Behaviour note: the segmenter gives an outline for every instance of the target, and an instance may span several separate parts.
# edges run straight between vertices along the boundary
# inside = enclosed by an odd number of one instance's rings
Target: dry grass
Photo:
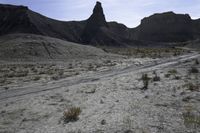
[[[157,74],[155,71],[153,72],[154,76],[152,79],[152,80],[156,82],[156,81],[160,81],[161,79]]]
[[[168,73],[164,75],[166,79],[167,78],[168,78],[172,75]]]
[[[199,70],[195,67],[191,67],[191,70],[190,68],[189,73],[199,73]]]
[[[182,86],[188,88],[188,90],[193,91],[199,91],[200,88],[199,85],[196,84],[196,85],[192,83],[188,83]]]
[[[182,49],[176,48],[101,48],[105,51],[109,53],[112,53],[121,55],[132,56],[142,58],[147,57],[158,58],[173,56],[177,56],[185,53],[186,51]]]
[[[40,80],[42,78],[40,76],[36,76],[36,78],[35,76],[33,80],[36,81]]]
[[[6,78],[0,78],[0,84],[2,84],[6,83]]]
[[[191,106],[192,107],[188,106],[190,107],[185,108],[185,110],[182,114],[184,122],[184,125],[189,128],[199,128],[200,126],[200,116],[198,112],[196,112],[196,109],[195,109]]]
[[[64,110],[63,116],[65,124],[66,123],[73,121],[77,121],[79,116],[81,112],[81,109],[78,107],[73,107],[69,109],[65,111]]]
[[[195,64],[198,65],[199,65],[199,60],[197,59],[195,59]]]
[[[178,72],[176,69],[171,69],[171,71],[170,69],[166,75],[165,73],[165,77],[168,78],[172,75],[173,77],[173,79],[178,80],[182,79],[181,78],[180,76],[177,76]]]
[[[168,73],[174,75],[176,75],[178,73],[176,69],[171,69],[173,70],[169,70]]]
[[[49,80],[54,79],[52,80],[56,80],[67,77],[65,75],[65,66],[58,66],[50,64],[12,64],[10,65],[1,65],[0,68],[0,86],[1,86],[8,83],[22,82],[33,81],[39,81],[40,79]],[[73,76],[74,74],[70,72],[67,72],[68,76]]]
[[[149,75],[147,74],[143,74],[141,78],[141,79],[143,82],[143,88],[141,88],[145,90],[148,89],[149,82],[151,78],[147,76]]]

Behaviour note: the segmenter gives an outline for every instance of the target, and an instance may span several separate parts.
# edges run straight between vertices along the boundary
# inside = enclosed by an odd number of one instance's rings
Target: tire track
[[[62,79],[58,81],[52,82],[50,82],[46,84],[32,85],[14,89],[5,91],[0,93],[0,102],[4,102],[8,100],[8,99],[13,100],[15,100],[20,97],[21,98],[22,98],[28,95],[38,94],[42,92],[58,89],[62,87],[67,87],[79,84],[86,83],[94,82],[99,80],[103,80],[117,76],[127,74],[131,72],[132,73],[141,73],[155,70],[178,64],[178,63],[196,58],[200,56],[200,54],[196,53],[194,53],[192,54],[186,55],[177,57],[172,59],[170,59],[157,63],[158,64],[153,63],[140,67],[136,68],[132,66],[127,67],[127,68],[115,70],[111,70],[103,72],[98,72],[94,74],[88,76],[84,76],[76,78],[70,78]]]

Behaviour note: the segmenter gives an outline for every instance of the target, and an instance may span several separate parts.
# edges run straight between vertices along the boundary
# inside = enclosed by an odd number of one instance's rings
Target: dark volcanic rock
[[[88,20],[88,23],[91,24],[92,24],[92,26],[100,27],[101,26],[107,26],[107,24],[103,10],[103,9],[100,2],[97,2],[93,10],[93,13]]]
[[[38,33],[37,29],[32,25],[30,21],[27,13],[28,9],[27,7],[23,6],[18,6],[4,5],[0,5],[0,35],[3,35],[9,33],[21,32],[28,33]]]
[[[193,33],[194,31],[193,35],[194,33],[194,38],[200,38],[200,19],[196,19],[198,20],[193,20]]]
[[[81,33],[85,25],[85,21],[77,22],[64,22],[55,20],[48,18],[30,10],[26,7],[22,6],[4,5],[0,4],[0,35],[2,35],[12,33],[30,33],[43,35],[64,39],[70,41],[76,42],[81,39],[80,38]]]
[[[92,14],[88,20],[82,21],[72,21],[68,22],[60,21],[48,18],[30,10],[26,7],[22,6],[4,5],[0,5],[0,35],[12,33],[29,33],[42,35],[59,38],[65,40],[80,43],[95,45],[118,46],[122,46],[127,45],[125,41],[130,42],[130,40],[126,40],[129,32],[127,27],[121,24],[116,23],[112,22],[113,23],[107,23],[103,12],[103,9],[100,2],[97,2]],[[123,35],[121,34],[123,31]]]
[[[100,2],[97,2],[95,8],[93,9],[93,13],[87,21],[86,27],[85,28],[82,34],[82,39],[83,43],[86,43],[87,44],[91,42],[91,41],[99,31],[101,28],[102,27],[108,27],[103,11],[103,9]]]
[[[162,42],[181,42],[193,39],[193,32],[192,21],[189,15],[187,14],[176,14],[172,12],[167,12],[165,13],[159,14],[155,14],[142,20],[140,25],[137,29],[136,35],[136,39],[141,40],[151,41]]]
[[[87,23],[81,37],[82,39],[82,43],[87,44],[103,46],[108,46],[121,47],[129,45],[133,45],[135,43],[129,38],[129,30],[125,25],[116,23],[117,22],[106,22],[105,15],[104,15],[102,6],[100,2],[97,2],[96,5],[93,10],[93,14],[91,15],[87,21]]]
[[[93,13],[87,20],[81,21],[73,21],[67,22],[51,19],[28,9],[29,8],[24,6],[20,6],[6,5],[0,4],[0,35],[8,34],[13,33],[27,33],[43,35],[57,38],[73,42],[93,45],[106,46],[118,46],[122,47],[127,46],[132,46],[143,47],[155,44],[154,42],[159,42],[159,44],[163,44],[166,42],[179,42],[188,41],[200,38],[200,20],[192,20],[189,15],[185,14],[176,14],[172,12],[168,12],[160,14],[155,14],[149,17],[143,19],[138,27],[134,28],[128,28],[124,25],[116,22],[106,22],[106,21],[102,6],[100,2],[97,2],[94,8]]]

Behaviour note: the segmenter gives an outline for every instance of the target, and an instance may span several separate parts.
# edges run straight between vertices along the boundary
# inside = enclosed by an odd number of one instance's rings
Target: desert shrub
[[[16,72],[15,77],[26,77],[28,75],[28,71],[22,71],[17,73]]]
[[[197,85],[192,84],[194,83],[188,83],[183,86],[188,88],[188,90],[193,91],[198,91],[200,87]]]
[[[73,69],[73,68],[72,64],[69,64],[68,69]]]
[[[168,73],[164,75],[167,79],[168,78],[172,75]]]
[[[107,60],[103,62],[107,63],[105,64],[112,63],[112,61],[111,60]]]
[[[26,77],[27,76],[29,72],[27,71],[22,71],[18,72],[11,72],[4,75],[4,76],[9,78],[18,77]]]
[[[189,70],[189,73],[199,73],[199,70],[197,68],[193,67]]]
[[[183,119],[184,121],[184,125],[188,127],[199,127],[200,125],[200,117],[198,113],[195,113],[193,110],[195,109],[187,109],[186,111],[182,113]]]
[[[94,66],[91,64],[89,64],[88,69],[90,71],[95,71],[96,70]]]
[[[169,74],[173,74],[174,75],[178,73],[176,69],[173,69],[168,71]]]
[[[64,111],[63,116],[64,122],[67,123],[71,121],[77,121],[79,116],[81,112],[81,111],[80,107],[73,107],[68,110]]]
[[[52,75],[51,79],[56,80],[60,80],[58,79],[64,78],[64,70],[57,70],[54,75]]]
[[[37,73],[39,71],[34,67],[32,67],[31,70],[32,72]]]
[[[0,84],[2,84],[6,83],[6,78],[0,78]]]
[[[14,71],[13,73],[12,71],[3,75],[5,76],[3,77],[7,77],[10,78],[15,77]]]
[[[58,72],[58,74],[61,78],[64,74],[64,70],[60,69]]]
[[[198,59],[195,59],[195,64],[198,65],[199,63]]]
[[[174,79],[176,80],[180,80],[182,78],[179,76],[175,76]]]
[[[35,76],[33,80],[36,81],[40,80],[41,77],[40,76],[36,76],[36,78]]]
[[[159,58],[163,56],[167,56],[172,53],[174,53],[174,55],[178,55],[183,53],[184,51],[180,49],[174,48],[105,48],[103,49],[109,53],[112,53],[117,54],[129,56],[142,57],[150,57]],[[168,54],[163,54],[163,53],[167,53]]]
[[[10,88],[8,87],[4,87],[5,90],[8,90]]]
[[[160,78],[154,70],[153,74],[155,75],[152,80],[155,81],[160,81]]]
[[[166,49],[165,52],[168,53],[171,51],[168,49]]]
[[[172,75],[174,77],[172,78],[178,80],[182,78],[179,76],[177,76],[178,72],[176,69],[173,69],[168,71],[169,76]]]
[[[39,74],[38,72],[39,75],[45,74],[47,73],[43,70],[39,70]]]
[[[156,75],[157,76],[153,77],[153,81],[160,81],[160,77]]]
[[[174,52],[173,56],[177,56],[178,55],[177,52]]]
[[[14,71],[18,68],[16,66],[10,66],[10,71]]]
[[[46,74],[51,75],[55,74],[56,73],[56,69],[49,69],[46,73]]]
[[[58,75],[54,75],[50,78],[53,80],[59,80],[60,78],[60,76]]]
[[[144,90],[148,89],[149,81],[151,78],[148,77],[148,74],[143,74],[141,79],[143,82],[143,88]]]

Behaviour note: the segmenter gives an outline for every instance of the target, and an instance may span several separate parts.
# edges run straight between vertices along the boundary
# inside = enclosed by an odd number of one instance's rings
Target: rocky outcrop
[[[0,4],[0,35],[12,33],[27,33],[43,35],[57,38],[73,42],[85,44],[87,45],[112,46],[122,47],[127,46],[144,46],[147,44],[155,44],[151,42],[182,42],[195,39],[200,38],[200,20],[192,20],[189,15],[185,14],[176,14],[172,12],[168,12],[159,14],[155,14],[149,17],[142,19],[141,23],[138,27],[134,28],[128,28],[124,25],[116,22],[106,22],[106,20],[101,3],[97,2],[93,10],[93,14],[86,20],[82,21],[73,21],[67,22],[51,19],[28,9],[29,8],[24,6],[20,6],[6,5]]]
[[[149,41],[162,42],[181,42],[193,39],[193,29],[192,22],[193,22],[188,14],[176,14],[172,12],[167,12],[165,13],[159,14],[155,14],[142,20],[140,25],[137,29],[136,33],[136,39],[141,40]]]
[[[32,11],[27,8],[29,7],[21,6],[5,5],[1,4],[0,7],[0,35],[2,35],[12,33],[29,33],[42,35],[54,37],[70,41],[76,42],[80,41],[80,33],[83,29],[85,25],[85,21],[77,22],[64,22],[51,19]]]
[[[193,30],[194,38],[196,38],[200,39],[200,19],[196,19],[198,20],[194,20],[193,23]]]
[[[90,27],[99,27],[103,26],[107,27],[107,23],[105,17],[102,6],[100,2],[96,2],[96,4],[93,10],[93,14],[91,15],[87,21],[88,25],[90,25]]]
[[[82,39],[83,43],[86,43],[87,44],[91,42],[91,41],[101,29],[103,27],[108,27],[108,25],[106,21],[105,16],[103,12],[103,9],[100,2],[97,2],[93,10],[93,14],[91,15],[87,21],[87,23],[84,30],[82,34]]]
[[[107,46],[122,47],[127,45],[131,45],[130,42],[133,43],[128,37],[129,32],[128,28],[124,25],[123,24],[119,24],[116,22],[106,22],[106,21],[102,6],[100,2],[97,2],[93,10],[93,14],[86,20],[86,24],[87,23],[84,29],[81,37],[82,41],[82,43],[86,44],[102,46]]]
[[[0,5],[0,35],[3,35],[9,33],[21,32],[26,33],[38,33],[37,29],[33,27],[33,26],[30,21],[28,17],[27,10],[28,12],[28,7],[22,6],[18,6],[4,5]]]

